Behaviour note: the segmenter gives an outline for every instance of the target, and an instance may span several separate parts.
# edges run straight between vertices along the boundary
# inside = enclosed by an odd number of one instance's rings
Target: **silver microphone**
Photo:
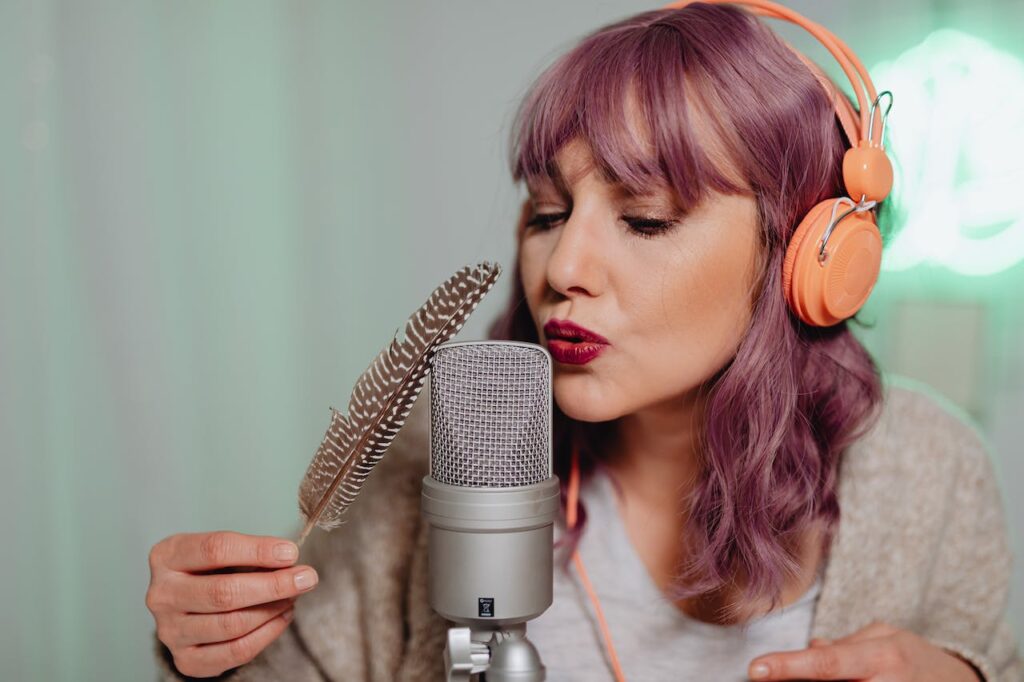
[[[421,510],[428,529],[429,603],[440,615],[462,626],[450,629],[445,655],[450,680],[469,680],[472,674],[485,671],[488,682],[544,680],[544,668],[533,645],[525,638],[525,622],[542,614],[552,603],[553,571],[553,524],[559,509],[559,480],[552,472],[551,403],[551,358],[547,350],[536,344],[502,341],[446,342],[435,349],[430,376],[430,472],[423,480]]]

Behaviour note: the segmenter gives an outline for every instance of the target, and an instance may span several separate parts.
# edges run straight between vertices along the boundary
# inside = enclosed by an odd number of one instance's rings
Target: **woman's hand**
[[[968,663],[911,632],[882,623],[876,622],[846,637],[835,640],[811,640],[810,648],[798,651],[771,653],[752,660],[748,671],[752,680],[855,680],[869,682],[977,682],[981,678]],[[757,673],[760,665],[767,666],[762,675]]]
[[[218,532],[173,535],[152,546],[149,557],[151,578],[145,601],[156,622],[157,637],[171,650],[178,671],[190,677],[211,677],[250,661],[284,631],[291,620],[294,600],[300,594],[314,588],[318,579],[315,571],[309,566],[292,566],[298,558],[298,549],[293,542],[281,538],[254,536],[222,531]]]

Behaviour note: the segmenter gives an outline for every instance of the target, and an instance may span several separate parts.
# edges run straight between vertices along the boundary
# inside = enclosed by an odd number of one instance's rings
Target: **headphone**
[[[834,325],[854,315],[863,306],[877,281],[882,258],[882,239],[871,210],[889,194],[893,180],[893,169],[882,143],[886,118],[892,105],[892,92],[878,94],[862,62],[840,39],[826,29],[790,9],[766,0],[700,0],[712,4],[732,4],[741,6],[758,16],[788,21],[805,29],[827,48],[837,60],[852,85],[858,104],[857,112],[820,69],[792,46],[786,44],[814,74],[832,102],[850,146],[845,153],[842,166],[844,183],[848,196],[826,199],[816,204],[799,223],[788,244],[783,266],[782,281],[783,294],[791,311],[809,326],[824,327]],[[598,598],[589,580],[579,553],[575,551],[573,561],[594,606],[616,680],[624,682],[624,678]],[[578,446],[574,442],[567,494],[566,525],[571,530],[577,522],[580,479]],[[662,9],[680,9],[695,0],[681,0],[665,5]],[[887,95],[889,103],[884,112],[879,111],[879,103]],[[880,121],[876,135],[876,118]]]
[[[766,0],[704,0],[713,4],[733,4],[742,6],[754,15],[788,21],[805,29],[828,49],[840,65],[851,84],[858,102],[859,116],[855,115],[849,100],[836,91],[830,80],[813,63],[791,46],[787,45],[812,71],[832,102],[850,145],[845,153],[842,166],[846,197],[825,199],[814,206],[799,223],[788,244],[782,274],[783,294],[791,311],[807,325],[821,327],[832,326],[854,315],[866,302],[878,278],[882,254],[882,239],[871,210],[889,194],[893,181],[893,168],[883,146],[885,120],[892,105],[892,94],[886,91],[878,95],[870,77],[860,60],[840,39],[823,27],[790,9]],[[679,9],[694,0],[682,0],[665,5],[662,9]],[[878,112],[879,101],[888,95],[888,105],[884,112]],[[876,130],[876,117],[882,120]]]

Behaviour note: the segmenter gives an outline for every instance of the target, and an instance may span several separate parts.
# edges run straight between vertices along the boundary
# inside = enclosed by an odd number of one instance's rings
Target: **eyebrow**
[[[535,174],[526,178],[527,187],[531,190],[535,188],[540,189],[547,185],[552,185],[558,190],[564,193],[568,193],[569,187],[560,167],[554,164],[550,164],[550,171],[547,173],[541,173]],[[634,196],[636,195],[621,183],[612,181],[603,168],[598,167],[596,168],[602,181],[612,186],[614,191],[621,194],[629,196]]]
[[[669,188],[661,184],[652,183],[650,191],[635,192],[624,185],[620,183],[612,183],[612,191],[619,197],[631,199],[652,199],[671,198],[671,192]]]
[[[547,186],[551,185],[562,194],[569,194],[569,188],[560,167],[556,164],[552,162],[547,165],[547,173],[543,174],[538,174],[527,178],[526,183],[531,192],[543,189]]]
[[[648,199],[659,200],[666,199],[674,203],[670,188],[658,183],[652,184],[652,189],[648,191],[635,192],[620,182],[611,182],[601,169],[602,180],[607,184],[611,185],[611,191],[618,199]],[[552,174],[534,176],[526,180],[527,187],[531,195],[541,192],[549,186],[553,186],[561,195],[569,195],[569,188],[559,168],[555,166]]]

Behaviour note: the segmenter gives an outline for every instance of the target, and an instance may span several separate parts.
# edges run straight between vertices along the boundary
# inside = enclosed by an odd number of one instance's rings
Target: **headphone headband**
[[[789,8],[767,0],[699,0],[711,4],[732,4],[742,6],[758,16],[787,21],[804,29],[820,42],[834,57],[851,83],[858,104],[859,116],[859,126],[845,97],[836,92],[828,78],[804,55],[787,42],[783,41],[813,73],[834,105],[838,116],[852,147],[858,146],[858,142],[865,142],[867,146],[883,148],[882,139],[884,128],[882,114],[877,109],[878,94],[866,69],[855,53],[840,39],[822,26]],[[680,9],[696,0],[678,0],[665,5],[662,9]],[[877,119],[878,126],[868,117]]]

